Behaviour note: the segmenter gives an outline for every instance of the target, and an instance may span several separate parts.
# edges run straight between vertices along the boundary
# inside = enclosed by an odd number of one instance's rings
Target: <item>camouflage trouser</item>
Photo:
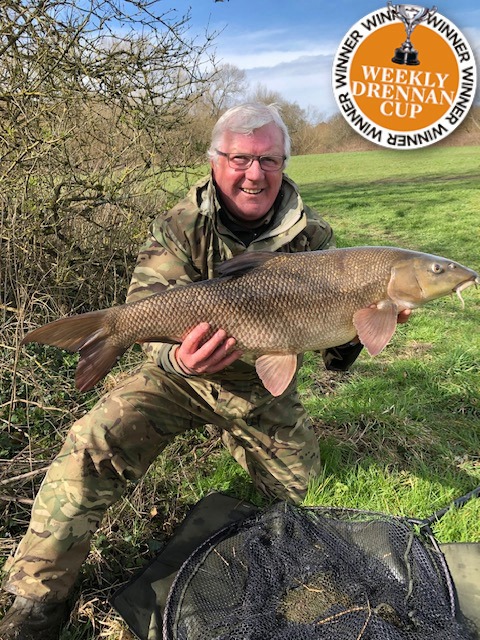
[[[86,415],[73,425],[60,452],[47,473],[35,501],[30,526],[15,555],[7,564],[6,591],[38,600],[59,601],[66,599],[71,591],[81,566],[89,551],[90,539],[98,527],[107,508],[120,498],[127,482],[140,479],[171,438],[187,430],[213,424],[225,431],[224,440],[235,459],[245,466],[259,490],[268,495],[297,502],[303,498],[310,477],[318,472],[320,467],[318,444],[303,408],[294,392],[275,399],[259,385],[242,383],[221,385],[198,378],[186,379],[165,373],[154,364],[146,363],[108,394]]]

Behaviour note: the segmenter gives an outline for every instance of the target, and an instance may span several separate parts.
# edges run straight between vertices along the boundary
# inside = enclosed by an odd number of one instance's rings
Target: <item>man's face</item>
[[[254,160],[249,169],[241,170],[234,169],[229,166],[227,157],[218,156],[211,163],[214,177],[217,187],[221,193],[222,199],[229,212],[240,220],[247,222],[254,222],[266,215],[271,208],[279,192],[282,181],[282,170],[271,172],[263,171],[258,161]],[[259,156],[284,156],[283,134],[275,124],[270,123],[256,130],[250,135],[226,131],[217,149],[225,153],[249,154]]]

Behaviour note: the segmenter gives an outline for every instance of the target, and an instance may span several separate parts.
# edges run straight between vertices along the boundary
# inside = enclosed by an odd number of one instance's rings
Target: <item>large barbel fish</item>
[[[236,339],[236,348],[253,355],[257,372],[265,387],[276,397],[284,391],[295,374],[298,353],[341,345],[357,337],[373,357],[387,345],[395,331],[398,312],[414,308],[455,291],[463,302],[460,292],[469,286],[480,282],[477,272],[445,258],[394,247],[356,247],[291,254],[247,252],[224,263],[220,268],[220,277],[176,287],[135,302],[57,320],[27,334],[23,341],[54,345],[81,354],[76,373],[76,385],[81,390],[88,390],[108,372],[117,360],[132,344],[152,341],[179,342],[200,322],[210,322],[212,335],[220,327]]]

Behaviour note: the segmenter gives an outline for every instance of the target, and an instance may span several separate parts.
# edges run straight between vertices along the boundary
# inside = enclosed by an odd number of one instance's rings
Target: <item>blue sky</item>
[[[212,0],[165,0],[165,5],[173,8],[181,14],[190,7],[192,31],[201,35],[207,29],[220,32],[215,41],[217,59],[245,70],[250,85],[254,87],[259,83],[282,94],[287,100],[297,102],[303,108],[313,107],[317,112],[327,117],[337,112],[331,88],[331,72],[333,57],[343,37],[355,23],[366,15],[386,6],[386,2],[371,0],[225,0],[219,3]],[[439,12],[453,23],[462,31],[475,53],[478,71],[480,67],[480,0],[458,0],[446,2],[439,0],[436,4]],[[431,7],[436,3],[428,4],[415,0],[415,4]]]

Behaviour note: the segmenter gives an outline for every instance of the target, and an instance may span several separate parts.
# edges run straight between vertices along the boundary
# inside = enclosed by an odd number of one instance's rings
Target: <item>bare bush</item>
[[[150,220],[182,191],[199,156],[187,132],[194,106],[215,72],[215,62],[210,52],[215,34],[193,39],[189,34],[189,17],[172,9],[158,14],[159,3],[140,0],[86,0],[80,3],[61,0],[5,0],[0,7],[0,459],[15,461],[5,472],[16,474],[35,468],[35,458],[49,459],[68,424],[93,403],[99,392],[82,397],[71,387],[76,357],[44,347],[18,348],[26,330],[68,313],[85,311],[123,302],[139,246],[143,242]],[[140,357],[132,354],[130,364]]]
[[[179,143],[179,135],[195,100],[209,80],[213,60],[207,60],[212,37],[207,35],[201,44],[188,38],[188,16],[179,16],[174,9],[158,16],[155,12],[158,3],[108,0],[90,0],[79,5],[58,0],[28,1],[2,3],[0,10],[0,186],[2,247],[0,257],[2,308],[20,308],[40,290],[48,291],[60,309],[97,307],[116,301],[128,278],[128,272],[149,219],[168,201],[169,175],[195,163],[187,145]]]

